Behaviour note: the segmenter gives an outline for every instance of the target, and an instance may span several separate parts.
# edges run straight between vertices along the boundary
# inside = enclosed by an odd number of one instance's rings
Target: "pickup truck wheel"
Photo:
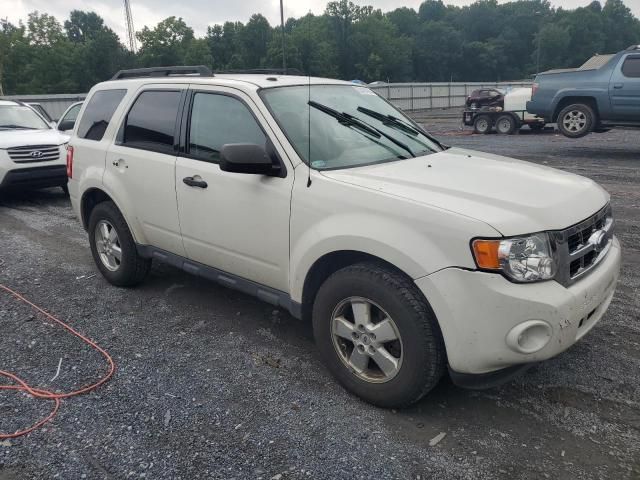
[[[496,131],[500,134],[504,134],[509,135],[513,134],[516,130],[518,126],[517,122],[513,115],[507,114],[499,116],[496,122]]]
[[[102,274],[109,282],[116,286],[125,287],[135,286],[143,281],[151,267],[151,260],[140,257],[137,252],[136,244],[123,216],[114,203],[109,201],[98,204],[91,212],[88,229],[90,246],[95,263]]]
[[[474,132],[478,134],[486,134],[490,132],[492,128],[492,122],[490,116],[486,115],[478,115],[474,122]]]
[[[558,116],[557,122],[558,128],[563,135],[570,138],[579,138],[584,136],[591,132],[595,124],[595,115],[592,109],[588,106],[584,104],[572,104],[563,109]]]
[[[434,314],[426,300],[411,280],[388,268],[372,263],[362,263],[347,267],[331,275],[319,289],[313,308],[313,322],[314,334],[319,351],[329,370],[345,388],[368,402],[381,407],[405,407],[419,400],[437,384],[445,371],[446,357],[442,336]]]

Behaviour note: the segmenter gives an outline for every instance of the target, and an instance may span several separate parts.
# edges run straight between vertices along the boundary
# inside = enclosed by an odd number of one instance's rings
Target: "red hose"
[[[19,377],[7,371],[0,370],[0,376],[5,377],[13,381],[15,385],[0,385],[0,390],[5,390],[24,391],[35,398],[54,401],[54,405],[52,410],[48,416],[30,427],[11,434],[4,434],[0,433],[0,440],[19,437],[27,434],[33,431],[52,420],[58,412],[60,405],[62,399],[84,394],[96,389],[108,381],[114,375],[116,367],[112,358],[107,352],[94,342],[54,316],[44,310],[28,300],[23,296],[2,284],[0,284],[0,288],[22,302],[30,306],[50,320],[56,323],[94,349],[103,355],[109,367],[108,373],[97,382],[68,393],[58,393],[32,387]]]

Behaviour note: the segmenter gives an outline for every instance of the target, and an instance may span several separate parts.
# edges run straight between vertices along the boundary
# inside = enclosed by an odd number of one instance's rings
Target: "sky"
[[[204,36],[207,26],[228,21],[239,21],[246,22],[253,13],[262,13],[272,25],[279,24],[279,0],[182,0],[178,3],[174,0],[130,0],[134,25],[137,31],[146,25],[152,27],[165,18],[170,16],[183,17],[187,24],[193,28],[197,36]],[[123,0],[0,0],[0,18],[6,18],[15,23],[20,19],[26,20],[28,13],[35,10],[53,15],[62,23],[73,9],[97,12],[114,31],[124,40],[126,34],[124,16]],[[328,0],[284,0],[285,18],[302,16],[310,11],[316,14],[322,14]],[[384,11],[388,11],[403,6],[411,7],[417,10],[423,0],[353,0],[358,5],[371,5]],[[552,6],[570,9],[588,5],[591,0],[551,0]],[[625,4],[640,18],[640,0],[625,0]],[[461,6],[470,4],[473,0],[445,0],[444,3]]]

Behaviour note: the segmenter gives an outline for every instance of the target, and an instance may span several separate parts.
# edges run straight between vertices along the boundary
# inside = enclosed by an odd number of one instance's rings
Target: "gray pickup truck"
[[[640,127],[640,44],[613,55],[600,55],[592,58],[578,69],[552,70],[538,74],[532,89],[532,98],[527,104],[527,111],[544,118],[547,123],[557,123],[559,131],[569,138],[579,138],[593,131],[598,132],[605,131],[614,126]]]

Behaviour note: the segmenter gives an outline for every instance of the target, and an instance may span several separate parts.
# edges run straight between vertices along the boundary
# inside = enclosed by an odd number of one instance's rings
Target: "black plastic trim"
[[[214,281],[222,285],[248,294],[254,296],[263,301],[283,308],[289,311],[292,316],[299,319],[302,317],[302,311],[301,304],[292,300],[290,296],[286,293],[244,278],[200,263],[149,245],[137,245],[138,254],[145,258],[152,258],[171,265],[183,270],[188,273]]]
[[[189,76],[210,77],[214,76],[211,70],[207,67],[203,65],[198,65],[194,66],[179,66],[157,67],[130,69],[120,70],[110,80],[119,80],[131,78],[141,78],[164,77],[181,75],[182,76]]]
[[[540,362],[529,363],[511,366],[506,368],[495,371],[482,374],[472,374],[456,372],[449,367],[449,373],[453,383],[457,386],[468,389],[479,390],[497,387],[514,379],[520,376]]]
[[[66,185],[68,179],[65,165],[24,168],[16,169],[7,172],[4,178],[0,184],[0,189],[13,189],[22,187],[41,188],[60,186]]]

